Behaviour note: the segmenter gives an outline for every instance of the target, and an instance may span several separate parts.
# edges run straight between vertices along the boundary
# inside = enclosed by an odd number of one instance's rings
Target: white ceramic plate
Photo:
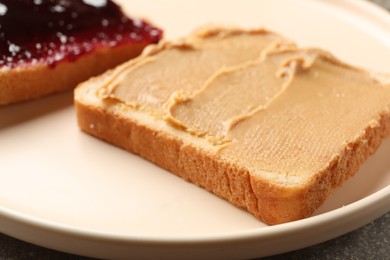
[[[247,213],[195,186],[186,182],[142,159],[91,137],[79,131],[72,105],[72,93],[65,93],[35,101],[7,107],[0,109],[0,231],[20,239],[55,249],[83,255],[107,258],[183,258],[251,258],[279,253],[307,246],[327,240],[362,226],[390,210],[390,140],[386,141],[377,153],[367,161],[356,176],[329,198],[313,217],[303,220],[275,226],[266,226]],[[326,48],[345,61],[376,70],[390,73],[390,16],[384,11],[364,1],[350,0],[295,0],[264,0],[214,1],[206,0],[188,1],[130,0],[124,1],[126,8],[131,14],[149,18],[165,30],[167,39],[182,36],[198,26],[211,23],[255,27],[263,26],[281,33],[295,40],[302,46],[313,46]]]

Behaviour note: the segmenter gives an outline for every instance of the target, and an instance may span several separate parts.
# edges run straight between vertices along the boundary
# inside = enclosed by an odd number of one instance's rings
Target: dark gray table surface
[[[359,229],[339,237],[320,244],[299,250],[283,254],[265,258],[266,259],[330,259],[334,260],[341,259],[376,259],[381,260],[390,259],[390,212],[379,218],[367,225]],[[88,259],[83,257],[56,251],[33,245],[2,234],[0,234],[0,259]],[[373,2],[390,10],[390,0],[370,0]]]

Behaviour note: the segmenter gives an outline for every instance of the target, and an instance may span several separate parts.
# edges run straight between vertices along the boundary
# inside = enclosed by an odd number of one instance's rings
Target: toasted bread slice
[[[79,0],[65,0],[40,2],[28,1],[10,1],[4,3],[5,13],[0,16],[0,106],[43,96],[52,93],[74,88],[77,84],[101,73],[140,54],[143,48],[149,44],[158,42],[162,36],[162,32],[147,22],[139,19],[133,19],[126,16],[118,5],[111,1],[105,1],[98,5]]]
[[[214,29],[198,33],[178,42],[165,42],[149,48],[138,58],[102,75],[79,85],[75,91],[75,103],[79,125],[82,130],[101,139],[139,155],[189,181],[194,183],[248,211],[267,224],[283,223],[308,217],[322,204],[332,191],[356,173],[359,167],[377,148],[390,131],[390,85],[383,83],[364,71],[342,63],[327,52],[315,49],[299,49],[281,37],[263,30],[253,31],[222,29]]]

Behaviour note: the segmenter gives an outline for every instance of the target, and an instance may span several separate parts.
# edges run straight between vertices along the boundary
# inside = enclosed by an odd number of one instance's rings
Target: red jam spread
[[[81,56],[91,52],[100,47],[112,47],[132,43],[155,43],[159,41],[163,32],[142,20],[128,18],[123,13],[120,7],[110,0],[0,0],[0,68],[5,66],[13,68],[21,66],[39,63],[44,63],[51,67],[65,61],[74,61]]]

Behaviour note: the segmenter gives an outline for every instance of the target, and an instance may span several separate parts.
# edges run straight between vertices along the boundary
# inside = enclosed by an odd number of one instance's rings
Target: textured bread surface
[[[77,86],[77,84],[101,73],[119,64],[137,56],[141,53],[146,44],[141,43],[120,46],[113,48],[101,48],[93,52],[84,55],[73,62],[62,62],[52,68],[44,64],[39,64],[13,68],[4,67],[0,69],[0,106],[33,99],[50,94],[71,89]]]
[[[379,83],[372,79],[379,87],[366,105],[372,109],[353,132],[349,133],[350,137],[337,146],[337,153],[331,156],[317,159],[325,162],[316,171],[301,172],[302,165],[297,165],[298,172],[281,173],[277,171],[269,172],[258,169],[225,152],[236,141],[229,142],[227,148],[222,144],[210,144],[210,140],[195,131],[184,131],[190,129],[182,125],[176,125],[167,119],[131,104],[127,99],[126,103],[115,96],[103,98],[98,94],[101,88],[114,76],[121,73],[126,66],[132,66],[155,54],[151,51],[121,67],[106,73],[81,84],[75,89],[75,104],[79,126],[85,132],[133,153],[137,154],[192,183],[202,187],[220,197],[226,199],[235,205],[248,211],[267,224],[276,224],[288,222],[308,217],[322,204],[332,191],[356,173],[361,165],[379,146],[384,138],[390,134],[390,100],[385,101],[390,92],[390,86]],[[353,69],[324,54],[326,59],[343,69],[350,69],[358,75],[365,75],[364,71]],[[252,114],[261,115],[262,111],[255,109],[231,126],[239,126]],[[307,68],[301,68],[292,67],[299,73]],[[363,112],[360,108],[351,112],[357,114]],[[279,162],[283,163],[283,158],[274,158]],[[342,94],[336,93],[333,97],[338,98]],[[377,96],[379,105],[374,104]],[[309,123],[314,120],[303,118]],[[182,86],[172,86],[177,90]],[[333,131],[343,131],[343,127]],[[325,140],[324,145],[333,140]],[[277,143],[276,139],[267,142]],[[272,115],[278,121],[278,115]],[[328,120],[334,120],[330,114]],[[315,148],[321,151],[321,146]],[[284,98],[281,94],[277,98]],[[182,103],[186,105],[186,98]],[[298,145],[301,140],[296,140]]]

